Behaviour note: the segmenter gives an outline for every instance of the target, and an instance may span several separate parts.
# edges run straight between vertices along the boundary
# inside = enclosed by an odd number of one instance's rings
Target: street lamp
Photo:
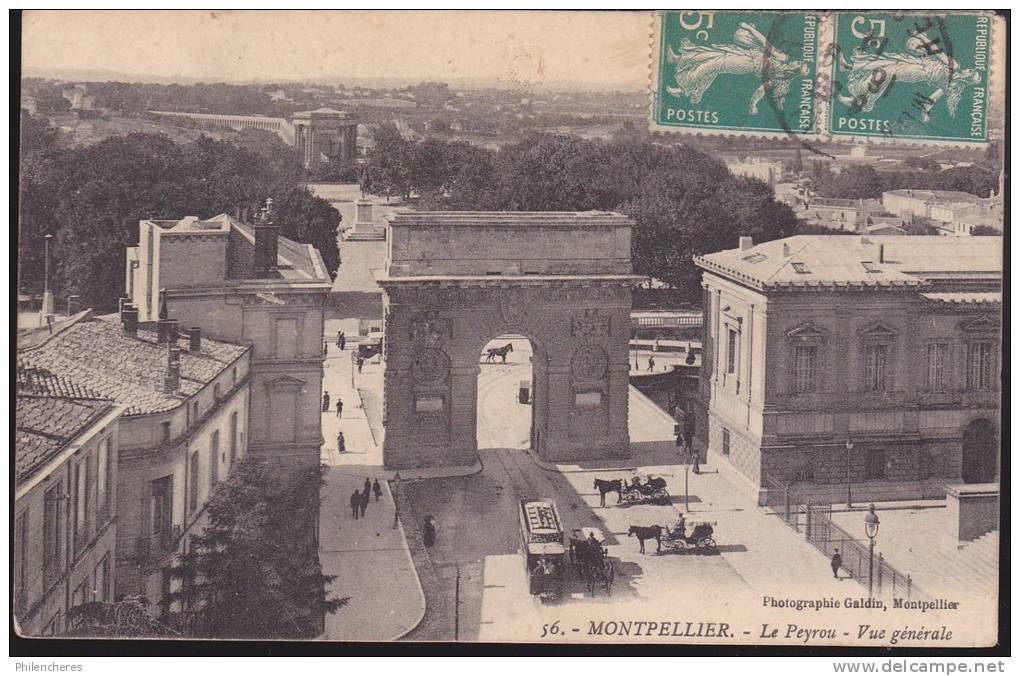
[[[878,533],[880,521],[875,511],[875,504],[870,504],[868,513],[865,517],[865,526],[866,534],[870,541],[869,552],[869,598],[873,593],[874,567],[874,555],[875,539]]]
[[[854,447],[854,445],[848,437],[845,443],[846,451],[846,491],[847,507],[848,509],[852,508],[851,479],[851,452]]]

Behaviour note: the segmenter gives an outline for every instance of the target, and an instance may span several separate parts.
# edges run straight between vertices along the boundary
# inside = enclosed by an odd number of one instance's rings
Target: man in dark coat
[[[378,502],[381,496],[382,492],[381,487],[377,479],[373,481],[372,488],[373,493],[375,497],[375,501]]]
[[[350,498],[350,505],[352,509],[352,516],[356,519],[358,519],[359,513],[359,509],[361,501],[361,493],[355,489]]]
[[[843,561],[838,549],[836,549],[832,557],[831,562],[831,567],[833,574],[836,579],[839,579],[838,571],[842,567]]]
[[[330,408],[330,395],[328,391],[325,391],[323,395],[322,402],[322,412],[328,412]]]
[[[343,404],[342,400],[338,397],[336,401],[336,410],[337,418],[341,418],[342,416]]]

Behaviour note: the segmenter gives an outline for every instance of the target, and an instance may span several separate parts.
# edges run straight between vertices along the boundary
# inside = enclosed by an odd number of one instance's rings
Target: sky
[[[497,86],[553,86],[566,83],[639,91],[647,87],[652,15],[648,12],[452,11],[169,11],[39,11],[24,13],[22,67],[27,76],[53,70],[125,73],[155,79],[230,81],[398,79],[447,81],[474,80]]]

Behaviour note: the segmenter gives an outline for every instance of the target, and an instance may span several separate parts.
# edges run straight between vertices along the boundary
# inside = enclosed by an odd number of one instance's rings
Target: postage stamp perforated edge
[[[830,129],[834,80],[833,75],[837,12],[819,12],[817,60],[815,83],[815,134],[794,134],[784,131],[771,131],[735,126],[687,126],[680,124],[661,124],[657,118],[663,60],[662,30],[664,10],[650,11],[648,96],[648,130],[698,137],[737,137],[751,140],[795,138],[801,141],[907,145],[922,147],[948,147],[985,148],[992,139],[991,125],[984,141],[904,136],[833,134]],[[986,116],[990,123],[990,112],[993,106],[1000,105],[1006,93],[1004,73],[1006,53],[1004,48],[1005,22],[1003,17],[985,12],[954,12],[967,15],[986,15],[991,17],[991,29],[988,74],[988,101]]]
[[[838,40],[838,19],[847,20],[858,11],[830,12],[827,38],[831,41],[825,46],[826,62],[820,79],[825,78],[827,90],[820,95],[825,105],[824,115],[821,119],[824,130],[823,140],[833,142],[909,145],[937,147],[986,148],[992,140],[991,110],[1005,96],[1004,81],[999,81],[1005,55],[1002,45],[1005,23],[1003,17],[988,12],[978,11],[937,12],[937,16],[944,17],[953,16],[986,17],[990,20],[989,43],[987,58],[986,92],[984,112],[985,134],[984,139],[963,139],[955,137],[947,137],[898,134],[871,134],[846,132],[833,128],[834,114],[833,100],[840,94],[836,89],[836,73],[837,65],[836,44]],[[922,11],[910,11],[901,14],[920,17],[926,14]],[[887,15],[897,13],[890,11],[875,12]]]
[[[812,90],[814,108],[812,130],[807,132],[794,132],[786,129],[758,128],[747,125],[721,125],[670,123],[661,122],[658,117],[661,92],[659,88],[662,77],[662,67],[670,67],[664,58],[663,25],[666,12],[676,10],[656,10],[651,13],[649,52],[649,130],[654,131],[677,133],[696,136],[727,136],[754,139],[776,139],[795,138],[804,141],[820,139],[824,134],[823,119],[819,114],[820,96],[825,91],[819,88],[819,76],[824,72],[820,58],[826,48],[828,16],[822,12],[791,10],[792,13],[815,16],[818,20],[815,39],[815,75]],[[731,11],[721,10],[717,13],[741,14],[750,19],[764,10]],[[746,99],[750,99],[753,92],[748,91]],[[762,101],[761,106],[769,105],[767,101]]]

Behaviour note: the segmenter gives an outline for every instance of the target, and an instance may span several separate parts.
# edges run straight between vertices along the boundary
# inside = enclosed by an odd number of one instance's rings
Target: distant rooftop
[[[203,337],[201,353],[189,352],[187,338],[178,338],[178,345],[181,349],[181,374],[179,390],[171,395],[164,392],[164,378],[167,366],[167,347],[157,343],[156,333],[140,325],[137,337],[125,336],[120,322],[114,316],[94,317],[87,311],[68,322],[48,338],[33,346],[18,350],[19,365],[25,369],[44,370],[56,378],[76,383],[87,383],[87,392],[129,406],[124,415],[144,415],[173,409],[218,376],[249,348]]]
[[[901,189],[883,192],[883,195],[891,195],[903,197],[908,197],[928,202],[940,203],[949,202],[964,202],[970,204],[983,200],[984,198],[970,193],[959,191],[934,190]]]
[[[695,263],[704,269],[757,288],[841,286],[890,287],[919,287],[933,279],[1002,279],[1002,239],[995,237],[950,238],[939,236],[894,236],[800,235],[757,245],[742,250],[738,248],[695,257]]]
[[[583,227],[630,226],[634,223],[630,218],[619,213],[598,211],[576,212],[537,212],[515,211],[498,212],[488,211],[423,211],[399,210],[387,219],[390,224],[395,226],[504,227],[565,227],[572,228]]]

